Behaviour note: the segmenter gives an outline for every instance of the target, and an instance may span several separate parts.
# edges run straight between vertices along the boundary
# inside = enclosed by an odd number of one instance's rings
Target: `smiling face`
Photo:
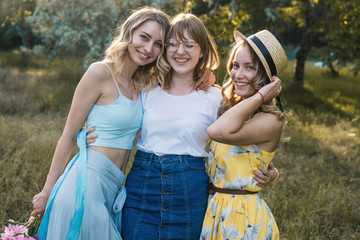
[[[242,45],[236,50],[232,64],[232,68],[230,72],[230,76],[234,85],[236,94],[244,98],[247,98],[255,94],[256,90],[251,86],[251,82],[257,72],[254,63],[253,65],[252,57],[251,53],[249,49],[246,45]]]
[[[195,68],[199,61],[202,56],[201,50],[200,46],[196,43],[197,44],[192,44],[190,49],[190,45],[185,45],[188,43],[195,43],[195,42],[188,33],[189,32],[185,29],[183,33],[183,39],[180,39],[178,35],[172,34],[170,38],[179,41],[180,43],[177,48],[171,47],[167,47],[167,59],[173,70],[173,73],[177,74],[186,75],[193,77],[193,73]]]
[[[147,21],[141,25],[134,31],[131,42],[128,47],[128,50],[130,58],[134,63],[140,66],[143,66],[152,62],[155,61],[161,52],[162,48],[162,41],[160,31],[161,31],[161,27],[159,23],[155,21]]]

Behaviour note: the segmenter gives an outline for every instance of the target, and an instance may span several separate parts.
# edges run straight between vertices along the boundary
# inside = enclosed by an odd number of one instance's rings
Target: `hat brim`
[[[236,30],[233,31],[235,32],[233,32],[236,43],[240,42],[238,41],[243,41],[247,42],[254,51],[260,60],[265,69],[266,73],[270,80],[272,75],[272,74],[267,62],[263,55],[257,46],[253,42],[248,40],[243,34]]]

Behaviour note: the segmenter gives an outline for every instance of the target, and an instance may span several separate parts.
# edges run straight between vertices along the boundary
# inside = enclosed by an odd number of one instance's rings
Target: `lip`
[[[174,61],[178,64],[180,65],[184,65],[190,61],[190,59],[188,58],[174,57],[173,56]]]
[[[250,86],[250,83],[248,82],[234,81],[233,82],[236,87],[245,87]]]
[[[146,61],[151,57],[149,55],[142,53],[144,52],[137,51],[139,58],[145,61]]]

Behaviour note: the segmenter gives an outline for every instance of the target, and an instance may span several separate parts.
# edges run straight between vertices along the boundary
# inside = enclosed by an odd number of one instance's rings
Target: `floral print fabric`
[[[279,239],[279,232],[274,218],[270,210],[265,202],[259,194],[235,195],[218,193],[209,196],[207,209],[204,219],[202,231],[200,239],[210,239],[214,240],[227,239]],[[210,182],[219,188],[232,189],[242,189],[254,192],[260,191],[262,187],[256,186],[257,182],[254,178],[253,171],[258,171],[257,167],[260,166],[267,168],[273,157],[276,152],[266,152],[255,145],[243,146],[236,146],[219,143],[212,141],[210,145],[209,154],[206,165],[206,170],[210,178]]]

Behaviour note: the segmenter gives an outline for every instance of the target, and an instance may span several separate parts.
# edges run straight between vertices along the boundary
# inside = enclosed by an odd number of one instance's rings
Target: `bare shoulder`
[[[110,71],[109,66],[105,65],[105,63],[101,62],[94,62],[96,63],[92,63],[87,70],[87,72],[89,72],[95,76],[98,77],[102,77],[106,76],[111,75]]]
[[[110,69],[104,63],[100,62],[94,62],[96,63],[92,63],[86,71],[83,78],[85,80],[94,83],[102,83],[106,82],[110,79],[112,79],[111,72],[110,74]]]
[[[262,126],[266,126],[269,128],[274,130],[275,131],[281,131],[284,126],[285,122],[282,120],[278,118],[278,116],[272,113],[263,113],[255,115],[253,119],[259,122],[261,122],[261,124],[265,124]]]

